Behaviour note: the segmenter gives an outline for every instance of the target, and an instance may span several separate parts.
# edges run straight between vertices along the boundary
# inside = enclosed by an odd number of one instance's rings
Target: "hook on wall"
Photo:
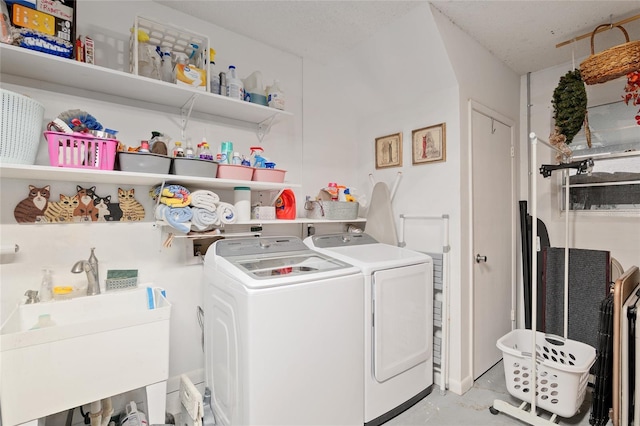
[[[495,120],[493,117],[491,120],[491,134],[495,134],[496,130],[495,124]]]

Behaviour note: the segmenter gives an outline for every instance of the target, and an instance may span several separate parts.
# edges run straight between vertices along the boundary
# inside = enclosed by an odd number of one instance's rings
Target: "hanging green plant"
[[[580,73],[579,68],[566,73],[560,80],[558,85],[554,91],[552,100],[552,104],[554,108],[554,113],[553,117],[560,134],[565,136],[567,145],[571,143],[575,135],[579,132],[583,125],[587,111],[587,96],[585,86]]]

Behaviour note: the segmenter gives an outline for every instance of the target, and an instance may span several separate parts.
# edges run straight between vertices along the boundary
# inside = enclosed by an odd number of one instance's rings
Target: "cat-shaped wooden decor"
[[[29,184],[29,192],[28,197],[18,203],[14,210],[14,217],[18,223],[33,223],[48,222],[45,216],[45,212],[49,203],[50,193],[50,185],[40,188]]]
[[[96,187],[84,188],[81,186],[77,185],[77,193],[79,201],[79,205],[75,209],[73,213],[73,220],[76,222],[80,222],[97,221],[97,217],[93,199]]]
[[[122,212],[122,216],[121,221],[144,221],[145,213],[144,207],[134,197],[135,189],[133,188],[126,190],[118,187],[118,194],[119,206]]]
[[[50,201],[44,213],[44,215],[48,222],[55,223],[64,223],[73,222],[75,209],[79,206],[79,198],[77,194],[72,196],[67,196],[63,194],[59,194],[60,200],[61,201],[55,202]]]
[[[119,206],[119,203],[111,203],[111,194],[105,197],[101,197],[97,195],[94,195],[94,205],[96,209],[96,213],[97,221],[101,222],[120,221],[122,217],[122,211]]]

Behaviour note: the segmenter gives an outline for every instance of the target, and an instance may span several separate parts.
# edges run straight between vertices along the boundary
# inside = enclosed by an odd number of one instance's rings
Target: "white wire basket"
[[[0,88],[2,98],[0,122],[0,162],[14,164],[26,164],[31,165],[35,163],[41,136],[45,108],[41,103],[31,98]]]
[[[540,408],[566,418],[574,416],[584,401],[590,368],[595,363],[596,353],[594,348],[586,344],[536,331],[536,405]],[[533,335],[531,330],[517,329],[510,332],[498,340],[497,346],[503,353],[503,359],[507,389],[511,395],[525,402],[532,402],[532,363],[531,348]]]

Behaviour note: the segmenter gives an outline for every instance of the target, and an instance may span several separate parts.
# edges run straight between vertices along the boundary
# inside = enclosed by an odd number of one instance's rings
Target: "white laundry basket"
[[[590,368],[595,363],[596,353],[594,348],[584,343],[536,332],[536,406],[562,417],[568,418],[574,416],[584,401]],[[517,329],[510,332],[498,340],[497,346],[503,353],[503,359],[507,389],[511,395],[525,402],[530,402],[532,398],[531,371],[531,360],[532,330]]]
[[[15,164],[34,164],[42,134],[42,127],[45,107],[39,102],[26,96],[0,88],[2,98],[0,124],[0,162]]]

